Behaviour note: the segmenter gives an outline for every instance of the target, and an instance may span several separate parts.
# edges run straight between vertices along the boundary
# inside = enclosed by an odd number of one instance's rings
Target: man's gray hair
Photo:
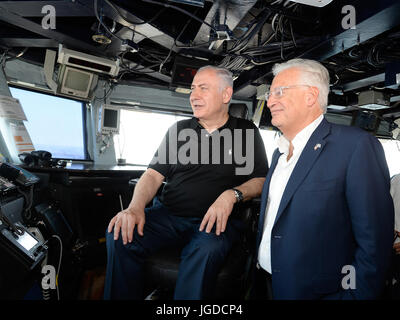
[[[313,86],[318,88],[319,92],[318,101],[320,106],[324,113],[327,111],[329,88],[330,79],[328,70],[320,63],[316,61],[312,60],[304,59],[296,58],[298,59],[293,59],[286,62],[274,65],[272,69],[274,76],[283,71],[290,68],[296,68],[300,69],[301,73],[300,78],[302,84]]]
[[[232,73],[228,70],[220,67],[209,65],[199,68],[197,72],[203,71],[206,70],[214,70],[217,75],[223,82],[224,86],[220,86],[221,91],[222,90],[227,87],[232,87],[233,89],[233,77]]]

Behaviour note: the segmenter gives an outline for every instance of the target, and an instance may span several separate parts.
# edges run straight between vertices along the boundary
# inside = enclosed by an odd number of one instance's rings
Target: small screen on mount
[[[113,128],[117,128],[118,126],[118,111],[116,110],[109,109],[105,108],[104,111],[104,119],[103,126],[106,127]]]
[[[65,86],[74,90],[86,91],[90,83],[90,75],[82,72],[78,72],[74,70],[70,69],[67,70],[68,74],[66,78],[65,85]]]

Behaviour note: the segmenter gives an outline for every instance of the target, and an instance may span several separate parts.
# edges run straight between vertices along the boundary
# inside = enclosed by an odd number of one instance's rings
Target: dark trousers
[[[133,241],[124,245],[120,235],[118,240],[114,241],[113,234],[106,231],[107,257],[107,265],[104,295],[104,299],[144,299],[143,291],[144,285],[143,281],[144,275],[143,265],[147,256],[168,246],[184,246],[181,255],[181,260],[174,295],[174,299],[182,300],[186,299],[193,300],[203,299],[212,296],[217,275],[233,243],[239,238],[240,230],[239,221],[229,220],[225,231],[218,236],[215,233],[215,225],[211,233],[199,232],[199,227],[202,219],[198,218],[173,216],[157,199],[153,206],[145,209],[145,216],[144,235],[140,237],[135,228]]]
[[[266,271],[260,267],[261,268],[255,268],[255,277],[253,286],[252,297],[250,298],[257,300],[271,300],[273,299],[272,288],[272,279],[271,274],[270,274]]]

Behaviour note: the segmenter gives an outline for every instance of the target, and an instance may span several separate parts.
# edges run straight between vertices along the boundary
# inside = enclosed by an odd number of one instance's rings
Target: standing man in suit
[[[383,149],[377,139],[370,134],[357,128],[331,124],[322,116],[326,112],[329,89],[329,74],[326,68],[316,61],[300,59],[294,59],[284,63],[275,65],[273,69],[274,78],[267,98],[272,117],[272,124],[282,132],[263,188],[257,240],[258,259],[256,273],[259,283],[264,283],[264,296],[275,299],[374,299],[380,297],[390,263],[393,238],[393,204],[390,194],[390,179]]]

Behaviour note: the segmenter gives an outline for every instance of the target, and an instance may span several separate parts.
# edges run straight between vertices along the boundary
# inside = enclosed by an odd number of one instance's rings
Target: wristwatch
[[[234,191],[235,195],[237,201],[235,202],[241,202],[243,199],[243,194],[240,190],[233,188],[232,190]]]

